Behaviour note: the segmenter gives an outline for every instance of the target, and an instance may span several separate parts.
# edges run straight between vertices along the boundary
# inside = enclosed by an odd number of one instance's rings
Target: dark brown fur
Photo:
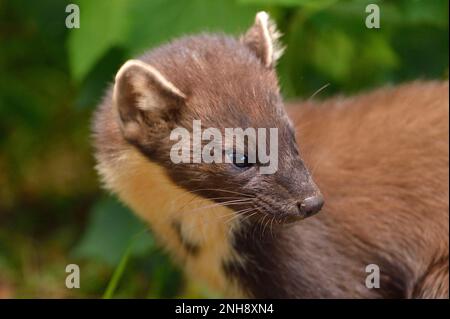
[[[255,263],[254,267],[243,268],[227,265],[227,272],[236,275],[249,287],[255,297],[342,298],[348,297],[359,298],[448,298],[448,117],[448,83],[422,83],[418,82],[395,89],[385,89],[350,99],[339,98],[321,103],[302,103],[290,106],[289,113],[295,124],[302,153],[326,199],[326,205],[320,214],[290,227],[274,228],[274,235],[269,232],[255,243],[248,234],[254,234],[253,225],[236,236],[235,246],[241,251],[245,251]],[[381,272],[381,289],[367,289],[364,284],[367,274],[364,267],[369,264],[378,264]],[[271,274],[277,274],[273,281],[263,280]]]
[[[182,226],[179,221],[173,221],[172,226],[173,229],[180,242],[183,246],[186,252],[194,257],[199,254],[201,247],[196,243],[194,243],[185,238],[185,237],[182,232]]]
[[[235,39],[224,35],[202,35],[183,38],[142,56],[140,60],[153,66],[163,74],[171,74],[170,81],[189,97],[184,101],[171,97],[163,91],[163,97],[167,102],[167,107],[144,112],[135,108],[124,107],[121,116],[123,122],[139,122],[138,134],[125,134],[125,139],[138,148],[150,159],[167,168],[167,172],[176,184],[190,190],[201,189],[200,194],[208,198],[216,198],[228,195],[213,189],[232,189],[257,197],[262,210],[279,218],[287,218],[297,214],[297,200],[319,193],[298,153],[293,128],[287,117],[279,91],[275,69],[264,67],[251,50]],[[172,164],[169,154],[174,142],[169,140],[171,130],[178,126],[192,131],[192,120],[202,119],[202,128],[214,127],[224,132],[225,128],[279,128],[279,169],[275,175],[255,175],[255,168],[243,173],[227,163],[217,164]],[[102,119],[110,109],[109,95],[101,109],[93,131],[103,132],[105,123]],[[136,94],[124,94],[124,101],[118,102],[128,105],[133,105]],[[109,145],[108,141],[98,141],[100,151]],[[130,92],[134,91],[126,86],[120,90]],[[150,81],[146,86],[153,87]],[[237,205],[236,209],[246,207]]]
[[[114,103],[111,90],[98,110],[94,125],[98,163],[114,163],[124,149],[132,145],[147,157],[148,163],[158,163],[176,186],[218,202],[231,191],[253,197],[252,202],[234,206],[233,210],[252,207],[260,213],[253,218],[248,218],[232,231],[228,239],[244,263],[231,256],[223,256],[222,272],[250,296],[257,297],[333,298],[352,297],[448,297],[448,83],[415,83],[395,89],[385,89],[348,99],[338,98],[322,103],[299,103],[288,108],[294,126],[287,117],[279,91],[274,65],[266,51],[268,46],[257,45],[263,40],[256,24],[251,30],[249,42],[245,36],[240,40],[222,35],[204,35],[183,38],[144,55],[140,60],[155,68],[183,94],[163,86],[158,78],[137,68],[125,71],[116,86],[119,94]],[[168,157],[173,141],[169,140],[170,131],[178,125],[191,130],[194,119],[201,119],[204,127],[279,128],[279,170],[273,175],[259,175],[255,169],[240,170],[230,164],[173,164]],[[319,215],[294,224],[283,223],[298,213],[298,204],[306,197],[319,194],[319,189],[324,195],[327,204]],[[364,268],[369,264],[378,264],[381,272],[381,288],[369,290],[364,284],[367,274]],[[138,103],[149,91],[159,104],[155,107],[139,108]],[[191,258],[198,258],[204,252],[200,246]],[[180,236],[186,250],[188,239]]]

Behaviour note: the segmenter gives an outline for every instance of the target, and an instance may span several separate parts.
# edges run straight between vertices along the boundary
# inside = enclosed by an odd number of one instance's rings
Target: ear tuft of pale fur
[[[262,11],[256,14],[254,25],[247,31],[241,39],[241,42],[251,49],[262,62],[265,67],[274,67],[277,61],[282,55],[285,49],[281,44],[279,40],[282,35],[278,30],[276,25],[266,12]]]
[[[143,128],[144,124],[144,113],[149,112],[153,113],[153,119],[156,119],[158,114],[166,113],[181,105],[187,96],[167,79],[155,68],[151,65],[138,60],[129,60],[121,67],[116,76],[113,94],[113,103],[118,112],[121,127],[125,137],[130,140],[136,140]]]
[[[132,93],[144,97],[148,97],[152,95],[158,95],[163,92],[170,95],[184,99],[186,97],[184,93],[180,91],[177,87],[168,80],[155,68],[151,65],[138,60],[129,60],[125,63],[124,63],[117,73],[115,79],[114,93],[113,95],[115,103],[117,104],[124,93]],[[141,103],[137,106],[144,110],[148,108],[152,106]],[[123,92],[123,90],[127,90],[127,89],[133,92]]]

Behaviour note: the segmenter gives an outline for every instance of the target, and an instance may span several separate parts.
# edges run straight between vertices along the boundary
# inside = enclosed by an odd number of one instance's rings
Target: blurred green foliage
[[[257,11],[266,9],[276,21],[284,36],[282,40],[288,49],[277,67],[284,96],[309,98],[326,85],[315,97],[320,99],[337,93],[350,94],[382,85],[417,79],[448,78],[448,2],[444,0],[194,0],[83,0],[75,1],[39,0],[0,1],[0,297],[101,297],[106,291],[113,297],[140,297],[213,296],[196,283],[185,282],[179,272],[155,243],[150,231],[113,197],[103,195],[96,178],[89,135],[90,115],[122,62],[131,57],[176,37],[202,31],[220,31],[236,34],[244,32],[251,24]],[[81,266],[81,289],[65,289],[65,264],[76,263]],[[381,7],[381,29],[366,29],[364,22],[366,17],[365,6],[374,2]],[[65,27],[65,6],[70,3],[78,3],[81,14],[81,28],[69,30]]]

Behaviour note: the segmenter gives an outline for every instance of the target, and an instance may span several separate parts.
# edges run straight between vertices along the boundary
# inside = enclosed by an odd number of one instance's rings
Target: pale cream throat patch
[[[225,277],[222,266],[224,261],[243,262],[230,245],[231,229],[239,225],[234,211],[207,199],[202,198],[175,185],[167,176],[161,167],[147,159],[137,150],[130,146],[122,151],[121,155],[116,157],[114,161],[101,161],[97,168],[107,188],[111,190],[138,215],[151,226],[152,230],[190,278],[201,280],[212,289],[223,292],[232,297],[243,297],[242,293],[238,287]],[[173,226],[173,222],[178,222],[184,237],[200,247],[198,255],[192,256],[187,252],[176,233]]]

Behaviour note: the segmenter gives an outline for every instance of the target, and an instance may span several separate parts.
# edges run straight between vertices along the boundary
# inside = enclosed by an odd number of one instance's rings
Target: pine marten
[[[183,37],[153,50],[123,65],[95,115],[93,128],[98,171],[106,188],[112,191],[138,215],[149,224],[160,241],[189,275],[228,297],[289,298],[448,298],[449,174],[448,82],[416,82],[349,98],[338,97],[324,102],[301,102],[284,105],[278,85],[275,65],[283,50],[277,29],[266,13],[257,13],[254,25],[240,38],[219,34],[204,34]],[[203,127],[212,127],[222,131],[228,127],[278,128],[278,168],[274,174],[262,174],[258,169],[259,164],[246,161],[245,154],[232,150],[233,161],[226,163],[174,163],[170,158],[171,148],[176,141],[170,139],[171,131],[179,126],[191,131],[195,120],[201,120]],[[380,279],[379,288],[366,287],[366,266],[372,264],[379,266]]]

